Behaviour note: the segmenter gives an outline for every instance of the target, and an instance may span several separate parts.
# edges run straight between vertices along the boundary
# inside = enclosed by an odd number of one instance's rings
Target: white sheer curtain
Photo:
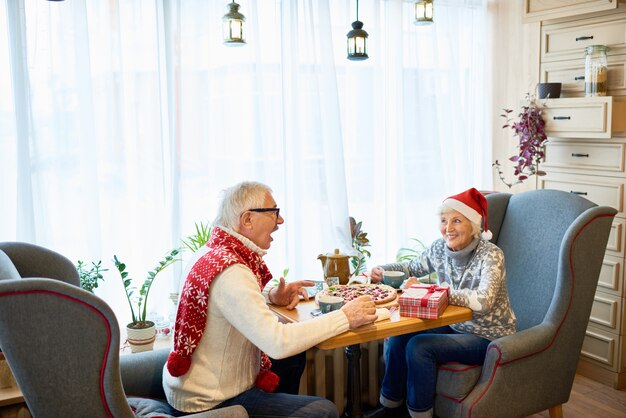
[[[98,293],[109,302],[124,320],[128,317],[120,280],[114,273],[111,261],[114,254],[127,263],[131,275],[141,279],[169,249],[180,245],[180,239],[193,232],[194,222],[213,220],[220,190],[244,179],[257,180],[270,184],[287,223],[277,232],[267,260],[276,277],[289,267],[289,278],[320,278],[322,269],[315,257],[336,247],[349,250],[348,214],[360,220],[372,243],[370,265],[392,259],[397,249],[416,237],[429,241],[437,235],[434,210],[443,197],[468,187],[491,188],[487,95],[489,79],[486,56],[485,7],[482,0],[436,1],[435,25],[417,28],[411,23],[412,3],[399,0],[360,0],[359,15],[369,33],[369,61],[346,61],[346,34],[356,16],[353,0],[240,0],[241,10],[247,18],[247,46],[229,49],[221,44],[221,20],[228,0],[141,1],[137,0],[67,0],[58,3],[39,0],[3,0],[0,6],[0,46],[0,193],[3,202],[0,220],[0,240],[30,241],[57,250],[73,260],[102,260],[109,270]],[[178,288],[182,262],[158,277],[151,295],[151,309],[166,309],[168,293]]]

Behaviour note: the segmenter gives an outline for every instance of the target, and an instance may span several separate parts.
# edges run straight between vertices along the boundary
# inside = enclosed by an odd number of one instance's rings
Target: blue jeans
[[[251,418],[280,418],[284,417],[313,418],[338,418],[339,415],[336,406],[330,401],[324,398],[311,396],[297,395],[282,393],[266,393],[255,387],[235,397],[221,403],[217,408],[233,405],[242,405],[247,411]]]
[[[279,385],[274,393],[267,393],[255,388],[246,391],[235,397],[221,403],[217,408],[233,405],[242,405],[247,411],[250,417],[268,418],[273,417],[277,418],[284,417],[338,418],[338,412],[336,406],[328,400],[320,397],[298,395],[300,379],[306,364],[306,352],[294,356],[279,360],[272,359],[272,369],[280,378]]]
[[[452,362],[458,362],[469,365],[482,364],[490,341],[484,338],[469,333],[459,333],[447,326],[389,338],[385,353],[386,368],[381,390],[381,402],[388,407],[398,407],[405,398],[409,411],[422,412],[431,409],[434,402],[438,364]]]

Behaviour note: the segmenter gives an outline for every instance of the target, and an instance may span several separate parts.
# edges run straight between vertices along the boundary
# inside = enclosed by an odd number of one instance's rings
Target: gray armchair
[[[489,226],[494,236],[492,240],[504,251],[507,270],[507,285],[512,305],[518,320],[518,333],[495,340],[490,345],[483,365],[446,364],[441,366],[438,375],[435,405],[435,414],[441,417],[523,417],[548,409],[551,417],[562,416],[562,404],[568,401],[601,267],[615,209],[596,205],[576,195],[556,190],[536,190],[513,195],[503,193],[488,195],[489,211]]]
[[[164,417],[185,415],[172,409],[164,399],[161,381],[165,353],[145,353],[141,356],[133,354],[122,356],[122,363],[128,368],[120,372],[120,336],[118,322],[112,310],[102,299],[77,287],[79,281],[77,272],[72,263],[64,257],[47,249],[30,244],[18,243],[0,243],[0,346],[22,392],[30,412],[36,417]],[[244,408],[235,406],[187,416],[213,418],[248,417]],[[129,380],[122,385],[122,375]],[[134,396],[127,399],[126,392]]]

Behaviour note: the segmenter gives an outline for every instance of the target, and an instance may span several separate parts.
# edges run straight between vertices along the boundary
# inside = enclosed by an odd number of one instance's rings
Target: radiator
[[[307,351],[307,364],[301,380],[300,389],[300,394],[312,395],[324,397],[334,402],[340,412],[344,410],[346,404],[347,390],[347,361],[344,349],[322,350],[313,348]],[[361,344],[361,396],[363,404],[368,404],[373,407],[377,405],[379,396],[379,384],[381,377],[380,357],[382,353],[382,341],[374,341],[367,343]]]

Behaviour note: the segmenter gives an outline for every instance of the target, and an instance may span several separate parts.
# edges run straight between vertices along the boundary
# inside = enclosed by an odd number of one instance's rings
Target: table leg
[[[346,347],[345,352],[348,362],[347,391],[347,403],[344,416],[354,418],[362,418],[361,401],[361,390],[360,367],[360,359],[361,355],[360,344],[355,344]]]

